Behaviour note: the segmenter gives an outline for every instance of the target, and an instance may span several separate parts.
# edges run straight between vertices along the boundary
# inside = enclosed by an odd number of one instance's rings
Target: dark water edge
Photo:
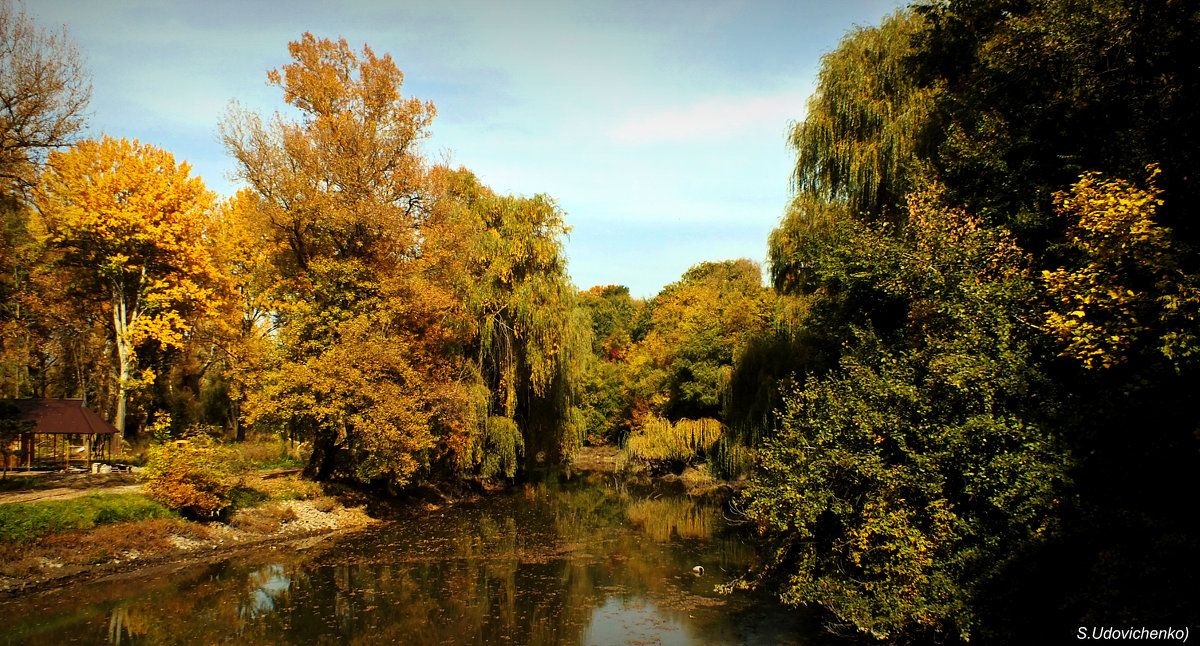
[[[471,502],[449,506],[423,517],[398,519],[357,534],[335,538],[303,548],[264,549],[215,562],[70,586],[0,604],[0,644],[664,644],[808,644],[828,641],[814,613],[781,606],[766,593],[716,594],[714,587],[742,575],[755,563],[755,548],[743,529],[730,522],[723,500],[690,498],[670,489],[629,487],[597,473],[588,477],[552,476]],[[705,574],[695,577],[693,567],[702,566]]]

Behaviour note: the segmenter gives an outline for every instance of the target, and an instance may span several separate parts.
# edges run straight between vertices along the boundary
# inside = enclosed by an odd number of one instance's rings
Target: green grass
[[[0,491],[10,491],[35,488],[41,481],[38,477],[24,476],[19,476],[9,475],[8,477],[0,478]]]
[[[267,493],[248,487],[234,487],[229,494],[230,504],[226,509],[230,512],[259,505],[267,501],[270,497]]]
[[[128,521],[174,517],[178,515],[158,503],[140,494],[94,494],[69,500],[28,503],[16,503],[0,505],[0,541],[27,544],[49,534],[75,530],[89,529],[99,525]]]

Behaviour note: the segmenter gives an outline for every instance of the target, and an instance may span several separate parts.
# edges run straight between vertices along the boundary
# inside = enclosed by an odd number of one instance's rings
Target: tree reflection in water
[[[0,615],[12,629],[0,639],[10,643],[58,645],[68,634],[75,643],[120,644],[182,644],[230,641],[243,644],[520,643],[535,645],[623,642],[629,639],[685,644],[775,643],[793,633],[815,633],[800,614],[744,595],[718,596],[713,587],[745,572],[753,560],[753,549],[726,524],[718,502],[632,493],[599,480],[563,482],[551,479],[474,503],[452,506],[435,515],[387,524],[371,531],[300,550],[264,551],[208,566],[199,566],[157,577],[79,586],[41,597],[0,604]],[[765,638],[750,625],[765,621],[783,630]],[[690,573],[694,565],[704,565],[705,576],[697,578]]]
[[[250,620],[275,611],[277,600],[282,600],[290,589],[291,581],[283,566],[273,564],[264,566],[258,570],[250,572],[248,576],[248,585],[251,589],[247,599],[239,609],[238,616],[243,621]]]

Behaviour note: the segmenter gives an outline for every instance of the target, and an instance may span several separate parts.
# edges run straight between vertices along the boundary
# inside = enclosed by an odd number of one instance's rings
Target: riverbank
[[[298,469],[256,473],[247,480],[246,487],[261,494],[267,501],[232,513],[225,521],[196,522],[174,517],[99,525],[90,529],[52,534],[30,544],[0,543],[0,599],[143,570],[182,567],[198,561],[222,559],[247,550],[298,548],[373,525],[393,516],[433,513],[454,502],[477,499],[497,488],[481,482],[449,494],[431,485],[411,491],[398,505],[382,505],[380,500],[350,490],[327,496],[321,485],[300,479]],[[615,447],[582,447],[575,455],[568,470],[610,476],[635,485],[664,485],[692,497],[733,495],[743,483],[718,480],[709,475],[705,464],[688,466],[679,473],[656,473],[645,465],[633,464]],[[59,501],[92,495],[141,493],[141,484],[131,474],[75,475],[46,474],[28,479],[28,486],[0,492],[0,505]]]
[[[417,487],[367,509],[387,521],[353,533],[333,533],[232,548],[109,574],[79,585],[65,585],[0,601],[9,643],[402,643],[406,644],[509,643],[663,643],[718,646],[805,643],[820,627],[806,623],[807,616],[780,606],[770,594],[720,593],[715,589],[745,574],[757,559],[754,543],[718,497],[688,497],[677,487],[627,485],[626,479],[600,473],[559,470],[533,474],[507,486],[478,492],[483,483]]]
[[[316,484],[303,481],[294,473],[259,473],[249,479],[248,486],[268,499],[264,503],[237,510],[226,521],[195,522],[177,518],[162,518],[98,525],[90,529],[51,534],[29,544],[0,543],[0,599],[150,568],[159,568],[230,556],[236,552],[253,549],[278,549],[312,543],[381,522],[366,512],[367,500],[356,494],[324,495]],[[130,477],[103,476],[89,482],[86,475],[63,478],[54,475],[27,490],[6,491],[0,495],[0,505],[67,500],[80,496],[137,493],[142,486]]]

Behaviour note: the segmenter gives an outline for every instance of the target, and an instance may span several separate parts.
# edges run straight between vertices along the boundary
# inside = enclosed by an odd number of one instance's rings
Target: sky
[[[857,26],[870,26],[905,3],[897,0],[540,2],[358,1],[37,0],[24,7],[43,27],[66,27],[92,74],[93,88],[89,136],[125,137],[160,146],[184,161],[218,194],[231,195],[240,187],[216,130],[234,102],[266,116],[285,108],[281,91],[266,85],[266,72],[290,63],[286,45],[306,32],[391,54],[405,76],[404,95],[434,102],[438,113],[422,149],[429,159],[467,167],[498,193],[554,197],[572,229],[566,244],[569,274],[579,288],[610,284],[627,285],[635,297],[651,297],[697,262],[748,258],[765,264],[767,238],[788,203],[794,154],[784,143],[789,124],[803,119],[822,56]]]

